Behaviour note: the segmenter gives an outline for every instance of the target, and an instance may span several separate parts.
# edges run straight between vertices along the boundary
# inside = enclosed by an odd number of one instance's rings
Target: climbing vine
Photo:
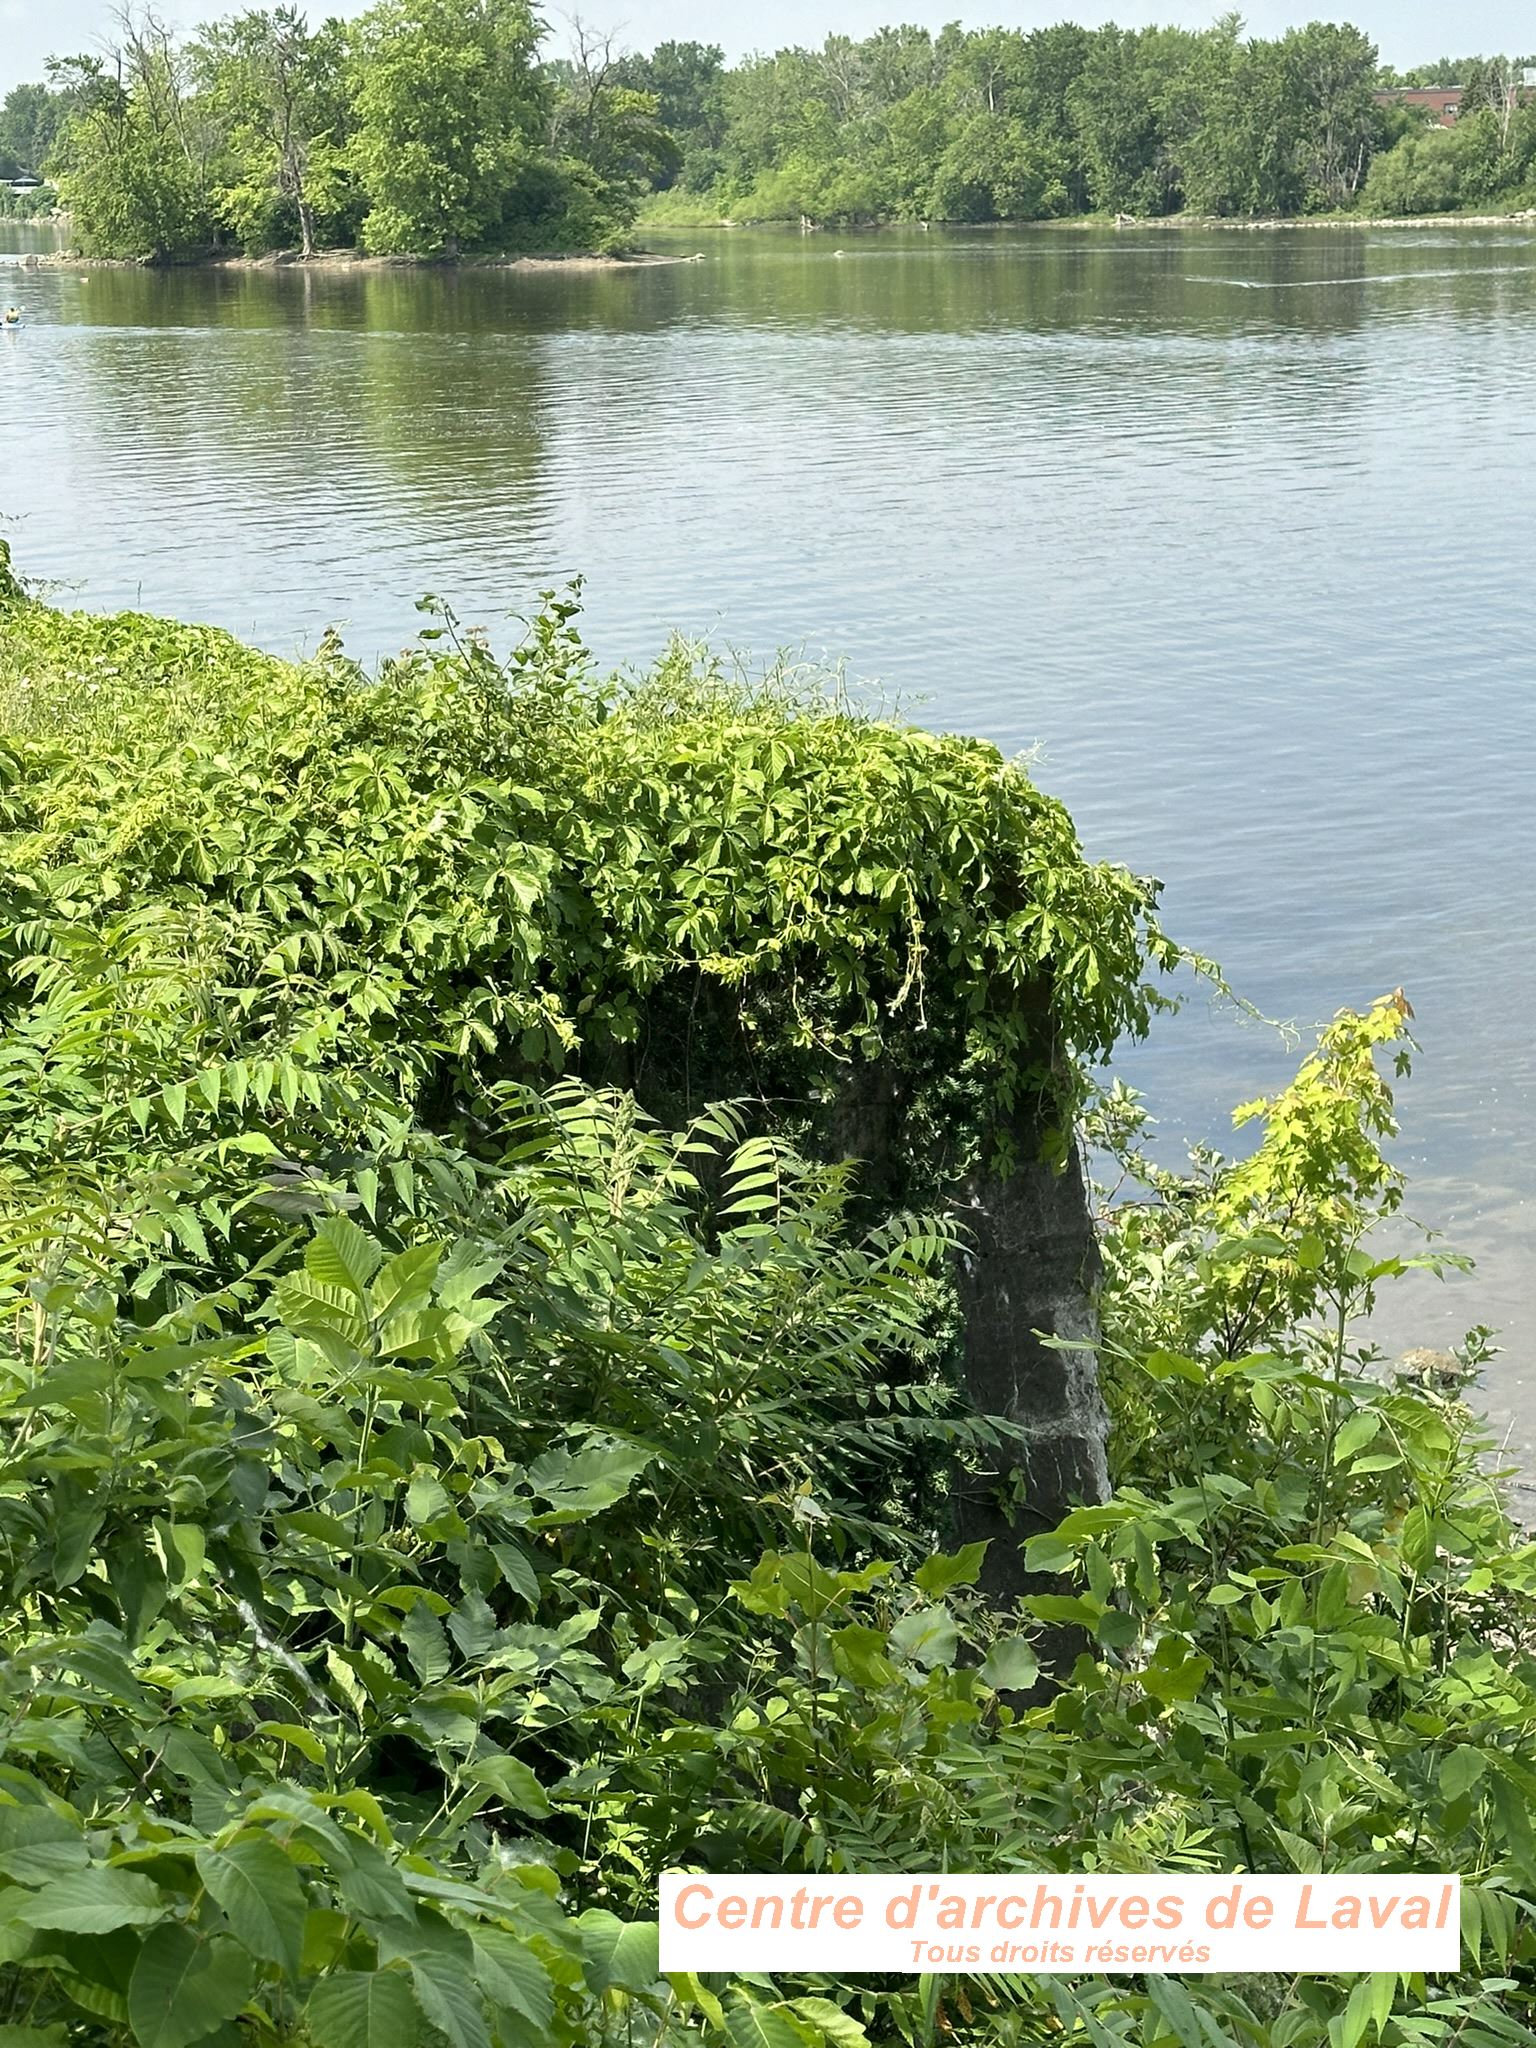
[[[194,965],[202,996],[161,1079],[207,1099],[215,1074],[255,1038],[312,1072],[351,1073],[443,1123],[463,1118],[489,1080],[570,1071],[641,1086],[689,1111],[713,1094],[754,1093],[805,1110],[869,1063],[891,1058],[937,1097],[962,1080],[982,1124],[1043,1093],[1059,1129],[1076,1107],[1081,1069],[1145,1026],[1155,997],[1147,975],[1177,958],[1155,918],[1155,885],[1083,855],[1067,811],[989,744],[868,717],[837,695],[773,679],[749,686],[679,643],[638,683],[602,679],[575,631],[576,598],[553,596],[507,660],[444,614],[413,649],[369,678],[330,641],[305,665],[258,655],[215,631],[129,615],[103,620],[23,601],[11,585],[0,636],[0,821],[12,900],[3,965],[11,1018],[96,974],[105,931],[122,977],[152,980],[167,951]],[[148,1083],[118,1045],[99,1073],[102,1096],[138,1100]]]

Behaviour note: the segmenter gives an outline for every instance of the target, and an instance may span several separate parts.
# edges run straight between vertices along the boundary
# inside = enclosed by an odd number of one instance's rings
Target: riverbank
[[[1294,229],[1416,229],[1477,228],[1536,225],[1536,207],[1511,212],[1486,214],[1436,214],[1409,216],[1362,216],[1340,213],[1323,215],[1268,217],[1249,219],[1181,214],[1161,217],[1120,217],[1112,224],[1117,231],[1191,228],[1249,232],[1270,232]]]
[[[295,267],[307,271],[367,271],[441,269],[482,269],[582,273],[673,265],[699,260],[698,256],[641,251],[621,254],[598,253],[442,256],[370,255],[353,251],[319,251],[307,258],[290,250],[259,255],[223,254],[180,260],[92,257],[66,251],[24,252],[15,259],[15,267],[57,270],[265,270]]]
[[[1188,229],[1251,232],[1272,232],[1293,229],[1428,229],[1536,226],[1536,206],[1501,213],[1370,216],[1345,213],[1247,218],[1185,213],[1157,216],[1084,214],[1033,221],[962,222],[932,221],[882,221],[830,227],[819,224],[801,226],[801,233],[880,233],[891,228],[939,228],[951,233],[986,234],[1006,230],[1123,232],[1137,230],[1175,231]],[[661,211],[643,218],[656,231],[780,229],[793,231],[796,224],[788,220],[740,220],[729,217],[709,219],[670,216]]]

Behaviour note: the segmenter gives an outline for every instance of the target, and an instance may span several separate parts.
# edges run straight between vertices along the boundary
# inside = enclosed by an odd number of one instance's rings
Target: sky
[[[718,42],[732,59],[751,51],[819,41],[831,30],[860,36],[889,21],[912,21],[935,28],[956,17],[971,26],[998,24],[1029,28],[1068,18],[1092,24],[1111,18],[1131,27],[1163,22],[1193,27],[1207,26],[1225,9],[1215,0],[1122,0],[1108,7],[1100,0],[1039,5],[1027,0],[820,0],[724,0],[581,0],[579,12],[596,27],[617,28],[624,44],[643,49],[670,38]],[[1271,35],[1313,18],[1350,19],[1378,41],[1384,61],[1404,66],[1446,55],[1526,50],[1533,40],[1530,0],[1309,0],[1251,0],[1243,12],[1251,34]],[[46,56],[98,48],[111,27],[112,0],[0,0],[0,93],[24,78],[39,77]],[[165,18],[186,25],[233,9],[233,0],[160,0]],[[311,15],[354,12],[362,0],[312,0]],[[557,33],[572,0],[553,0],[542,9]]]

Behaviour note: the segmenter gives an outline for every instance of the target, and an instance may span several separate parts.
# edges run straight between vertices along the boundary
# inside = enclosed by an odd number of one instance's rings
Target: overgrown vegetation
[[[1116,1492],[1033,1547],[1063,1588],[998,1617],[973,1597],[980,1556],[943,1550],[942,1473],[1000,1426],[965,1413],[951,1386],[945,1148],[923,1163],[932,1213],[872,1214],[853,1167],[810,1156],[834,1073],[929,1026],[943,1055],[911,1076],[939,1111],[1046,1089],[1063,1117],[1083,1110],[1078,1064],[1146,1021],[1145,967],[1173,957],[1132,877],[1083,862],[1063,812],[987,748],[870,721],[814,691],[743,691],[677,648],[640,688],[603,682],[556,599],[506,663],[452,625],[370,681],[333,646],[299,669],[167,621],[62,615],[25,599],[0,566],[0,813],[8,900],[0,936],[0,1424],[8,1451],[0,1487],[0,2043],[355,2048],[699,2041],[711,2048],[1067,2042],[1310,2048],[1530,2041],[1535,1552],[1505,1516],[1455,1385],[1409,1385],[1371,1369],[1355,1323],[1400,1265],[1367,1242],[1399,1200],[1385,1059],[1407,1060],[1405,1003],[1340,1017],[1284,1096],[1250,1110],[1261,1141],[1241,1165],[1201,1159],[1177,1178],[1139,1158],[1140,1110],[1118,1090],[1092,1108],[1090,1130],[1138,1179],[1105,1215]],[[1466,1972],[1455,1980],[658,1980],[651,1887],[663,1869],[1458,1869],[1467,1881]],[[1053,1696],[1031,1707],[1033,1623],[1069,1621],[1090,1647]],[[733,1058],[735,1016],[762,1086],[694,1113],[691,1063]],[[678,1106],[675,1131],[640,1110],[635,1089]]]

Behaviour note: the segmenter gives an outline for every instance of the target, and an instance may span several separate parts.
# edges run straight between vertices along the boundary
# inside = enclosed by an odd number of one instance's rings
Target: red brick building
[[[1402,88],[1376,91],[1375,98],[1379,104],[1388,106],[1398,104],[1427,108],[1435,124],[1447,127],[1454,126],[1459,116],[1463,89],[1459,85],[1441,88]]]

